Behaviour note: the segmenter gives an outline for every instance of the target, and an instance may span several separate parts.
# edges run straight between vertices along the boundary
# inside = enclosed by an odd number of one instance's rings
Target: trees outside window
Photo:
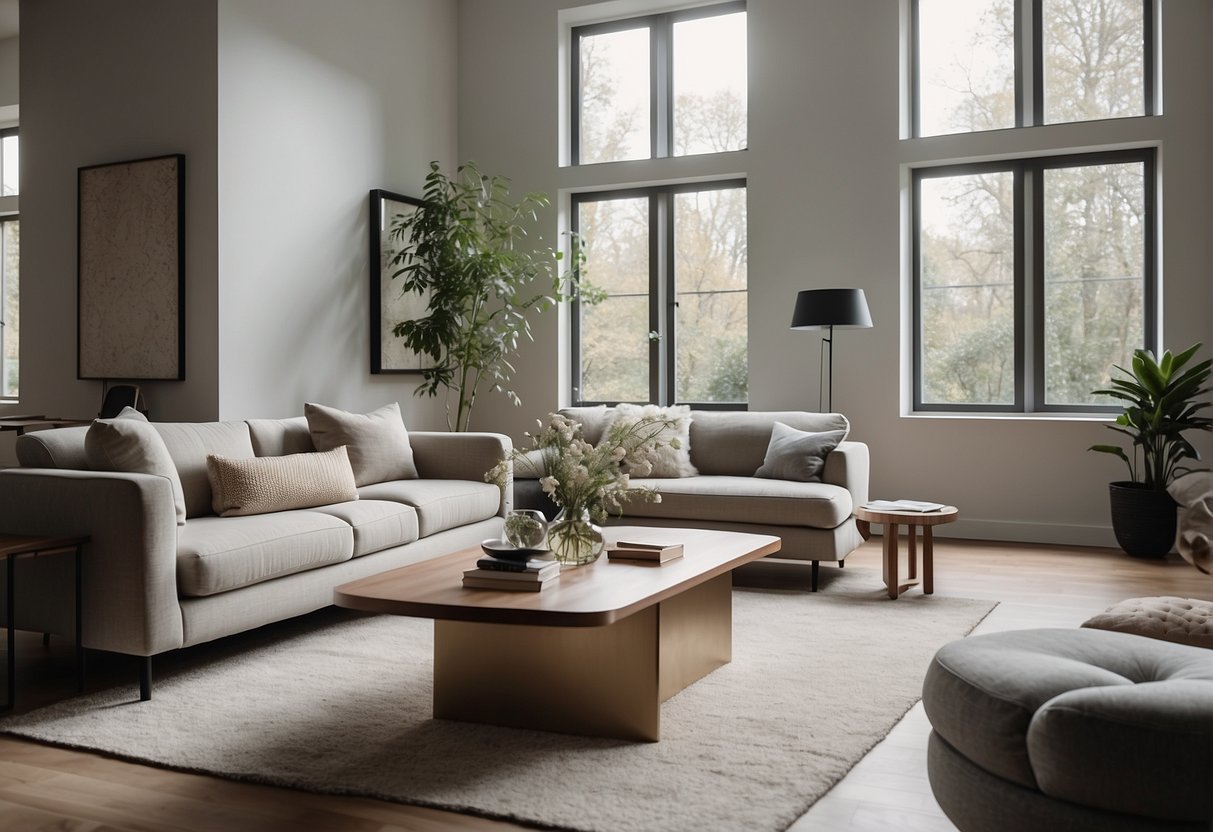
[[[912,0],[912,47],[914,136],[926,136],[1153,114],[1153,17],[1155,0]]]
[[[0,213],[0,400],[16,400],[19,390],[19,287],[20,222],[17,215],[19,190],[18,167],[18,137],[16,129],[0,130],[0,212],[11,211],[11,213]]]
[[[1154,263],[1153,149],[1063,156],[970,166],[947,166],[914,171],[915,392],[917,409],[1042,411],[1105,408],[1109,403],[1090,392],[1107,386],[1114,365],[1128,363],[1134,350],[1153,341]]]
[[[747,35],[745,3],[732,2],[573,28],[571,74],[573,95],[572,156],[575,165],[741,150],[746,147]]]
[[[622,401],[734,406],[746,402],[748,373],[746,205],[744,181],[731,181],[576,195],[572,203],[577,233],[584,238],[583,299],[574,304],[574,400],[581,404]]]

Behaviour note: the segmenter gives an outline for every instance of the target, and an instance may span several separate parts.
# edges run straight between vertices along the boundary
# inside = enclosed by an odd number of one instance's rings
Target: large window
[[[914,378],[915,410],[1072,411],[1107,409],[1108,403],[1090,392],[1107,385],[1113,365],[1127,366],[1134,349],[1154,342],[1154,150],[1112,152],[919,169],[913,175]]]
[[[572,199],[574,228],[585,241],[584,298],[574,305],[573,348],[573,398],[579,404],[620,401],[735,406],[747,401],[747,291],[746,190],[744,181],[732,181],[579,194]]]
[[[1153,115],[1153,28],[1154,0],[912,0],[913,136],[925,136],[1067,122]]]
[[[747,98],[746,4],[727,3],[669,13],[577,27],[572,30],[572,163],[587,164],[740,150],[746,147]]]
[[[18,138],[16,129],[0,130],[0,400],[15,400],[19,390],[19,274],[20,224],[16,213],[19,191],[18,168]]]

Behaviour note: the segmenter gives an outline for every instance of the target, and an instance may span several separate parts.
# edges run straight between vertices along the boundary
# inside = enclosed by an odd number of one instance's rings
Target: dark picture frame
[[[185,380],[185,155],[172,154],[78,168],[77,233],[77,375],[78,379]]]
[[[370,301],[370,365],[372,374],[401,373],[419,373],[433,365],[428,356],[411,351],[392,331],[397,322],[419,318],[426,313],[427,298],[414,294],[402,294],[398,282],[393,284],[390,260],[400,249],[391,241],[390,229],[395,218],[407,214],[423,204],[423,200],[381,189],[372,189],[370,193],[369,227]]]

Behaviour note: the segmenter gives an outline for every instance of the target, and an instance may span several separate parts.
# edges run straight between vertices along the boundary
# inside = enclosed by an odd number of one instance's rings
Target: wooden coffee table
[[[591,565],[563,570],[558,580],[537,593],[463,589],[460,576],[482,555],[477,547],[344,584],[334,589],[334,604],[351,609],[435,619],[433,717],[632,740],[657,741],[660,737],[660,703],[732,659],[731,573],[734,568],[780,550],[779,537],[699,530],[680,531],[685,557],[660,565],[610,561],[604,556]],[[632,526],[605,529],[608,540],[644,531]]]
[[[953,522],[958,518],[958,508],[947,506],[937,511],[927,512],[901,511],[878,511],[857,507],[854,512],[860,534],[866,540],[870,535],[870,523],[884,524],[882,571],[888,594],[891,599],[896,599],[902,591],[918,584],[916,542],[918,529],[922,528],[922,584],[924,594],[933,594],[933,526]],[[907,527],[908,547],[907,579],[899,580],[898,528],[902,525]]]

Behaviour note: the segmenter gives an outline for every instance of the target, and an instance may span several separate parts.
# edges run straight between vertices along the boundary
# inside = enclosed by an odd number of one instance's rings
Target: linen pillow
[[[653,466],[647,473],[643,462],[637,455],[631,454],[622,461],[626,470],[635,475],[657,478],[675,478],[696,476],[698,472],[690,460],[690,449],[689,436],[692,417],[690,408],[686,405],[665,407],[650,405],[619,404],[615,406],[613,417],[606,425],[603,431],[604,442],[618,426],[632,426],[644,419],[663,418],[672,420],[673,424],[659,432],[655,438],[661,445],[647,457]],[[670,446],[671,440],[677,440],[678,448]]]
[[[359,499],[346,447],[340,446],[329,451],[266,457],[236,458],[210,454],[206,458],[207,472],[212,491],[212,509],[221,517],[244,516],[333,504]]]
[[[313,444],[318,451],[326,451],[345,445],[357,486],[402,479],[415,479],[419,477],[414,461],[413,454],[398,403],[391,403],[364,415],[351,413],[313,403],[305,403],[304,410]]]
[[[185,525],[186,511],[183,487],[176,467],[162,438],[142,414],[131,408],[124,408],[115,419],[95,419],[85,435],[85,455],[89,466],[92,470],[148,474],[166,477],[171,484],[177,525]]]
[[[820,482],[826,455],[842,441],[846,434],[844,430],[817,432],[800,431],[776,420],[772,428],[772,433],[763,464],[755,473],[755,477],[805,482]]]

